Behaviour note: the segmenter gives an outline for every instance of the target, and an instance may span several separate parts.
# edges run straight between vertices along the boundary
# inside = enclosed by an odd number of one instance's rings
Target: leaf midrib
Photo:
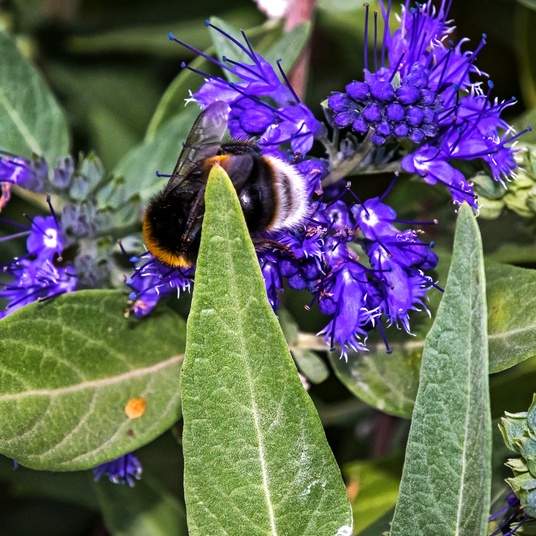
[[[261,472],[263,495],[264,493],[268,517],[272,536],[278,536],[278,533],[274,510],[273,511],[271,492],[269,486],[269,477],[268,470],[265,459],[266,456],[264,442],[261,432],[258,409],[253,388],[253,383],[250,365],[245,356],[248,355],[247,350],[247,342],[243,335],[243,330],[238,330],[238,336],[240,357],[243,364],[250,396],[251,409],[258,448],[257,449]],[[238,286],[236,285],[237,273],[236,261],[235,257],[230,250],[230,240],[226,239],[227,246],[226,251],[232,271],[232,276],[228,279],[232,288],[230,294],[234,302],[234,309],[240,311],[239,318],[240,324],[243,324],[242,317],[242,309],[238,300]],[[225,220],[225,236],[229,237],[229,227],[227,217]]]
[[[501,339],[505,339],[511,336],[526,332],[529,332],[536,329],[536,324],[531,324],[520,328],[514,328],[509,330],[492,333],[488,335],[488,340]]]
[[[465,391],[468,401],[464,418],[464,437],[462,449],[462,465],[460,473],[458,498],[456,519],[455,532],[455,536],[460,536],[461,532],[463,504],[464,504],[465,476],[467,468],[467,455],[469,424],[471,412],[471,375],[473,364],[473,345],[469,345],[468,352],[469,356],[468,363],[468,372],[465,379]],[[473,310],[474,301],[472,292],[469,292],[469,302],[470,320],[468,327],[469,334],[468,339],[472,339],[471,335],[473,330],[474,317]],[[470,257],[471,264],[473,264],[473,253]],[[470,275],[472,278],[474,271],[474,265]]]
[[[27,128],[20,116],[9,100],[6,96],[4,91],[0,88],[0,103],[2,103],[13,123],[19,131],[30,149],[35,153],[39,155],[43,155],[43,150],[38,142]]]
[[[34,389],[21,392],[0,395],[0,402],[22,400],[28,397],[36,396],[53,397],[61,396],[89,389],[97,389],[117,384],[138,377],[143,377],[147,375],[151,375],[173,365],[182,363],[183,358],[183,354],[178,354],[150,366],[131,370],[114,376],[102,378],[94,380],[88,380],[78,383],[62,387],[42,389]]]

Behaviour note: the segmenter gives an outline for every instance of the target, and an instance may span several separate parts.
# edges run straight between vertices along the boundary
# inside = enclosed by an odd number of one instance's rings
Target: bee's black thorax
[[[270,229],[284,228],[292,225],[293,209],[298,208],[298,221],[303,215],[303,207],[298,206],[297,193],[303,193],[303,179],[292,167],[276,158],[262,156],[254,144],[237,142],[223,144],[215,156],[206,159],[175,188],[167,188],[153,198],[147,209],[144,220],[144,240],[151,253],[162,262],[171,266],[189,266],[195,262],[199,248],[202,220],[204,213],[204,192],[210,169],[217,163],[224,168],[236,189],[249,231],[254,235]]]

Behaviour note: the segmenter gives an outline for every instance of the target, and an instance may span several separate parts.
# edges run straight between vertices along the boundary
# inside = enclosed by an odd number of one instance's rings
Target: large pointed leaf
[[[490,361],[490,372],[494,373],[502,371],[514,366],[536,355],[536,270],[520,268],[512,266],[490,263],[486,269],[488,308],[489,349]]]
[[[46,157],[52,162],[59,156],[65,156],[69,148],[69,135],[65,118],[54,97],[39,74],[20,53],[11,37],[0,30],[0,149],[29,158],[33,153]]]
[[[462,205],[459,213],[451,265],[444,295],[432,328],[425,341],[418,393],[413,414],[398,502],[395,511],[391,532],[392,536],[428,536],[432,533],[438,536],[484,536],[486,532],[490,501],[491,469],[491,424],[488,379],[488,358],[485,278],[481,239],[476,221],[468,205]]]
[[[329,448],[319,418],[311,401],[301,384],[278,322],[268,302],[260,269],[233,186],[223,170],[217,165],[210,174],[206,195],[206,210],[196,274],[196,283],[187,331],[187,346],[181,381],[184,424],[183,444],[185,463],[185,492],[190,536],[219,535],[332,535],[349,533],[352,524],[351,513],[339,469]]]
[[[62,296],[50,303],[30,305],[0,320],[0,452],[31,468],[57,471],[83,469],[97,465],[144,445],[159,435],[178,419],[180,410],[179,372],[184,346],[184,324],[179,316],[167,309],[143,321],[124,319],[125,295],[118,291],[83,291]],[[132,399],[144,399],[145,409],[138,418],[127,417],[126,406]]]

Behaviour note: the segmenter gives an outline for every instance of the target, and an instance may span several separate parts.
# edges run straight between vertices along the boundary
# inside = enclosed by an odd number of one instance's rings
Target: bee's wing
[[[227,103],[220,101],[216,101],[208,106],[199,114],[194,123],[187,138],[165,190],[166,193],[177,187],[197,165],[197,163],[208,157],[213,156],[220,146],[226,130],[229,111],[229,107]]]

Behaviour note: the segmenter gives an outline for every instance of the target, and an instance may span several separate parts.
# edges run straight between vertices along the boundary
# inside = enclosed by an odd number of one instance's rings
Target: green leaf
[[[123,177],[122,184],[115,188],[112,184],[99,193],[109,206],[114,207],[122,206],[126,201],[136,194],[143,202],[147,200],[164,186],[168,179],[160,179],[156,176],[156,172],[171,173],[193,122],[199,111],[198,106],[192,105],[185,108],[162,128],[152,141],[142,143],[128,152],[115,168],[114,175]]]
[[[14,470],[12,460],[0,456],[0,479],[4,484],[9,483],[11,494],[17,497],[44,497],[62,502],[81,506],[93,510],[98,510],[98,504],[92,486],[92,475],[88,471],[55,473],[31,470],[21,466]]]
[[[347,482],[348,493],[352,502],[355,534],[360,534],[371,526],[394,508],[398,494],[399,483],[402,470],[402,460],[400,456],[388,458],[353,462],[343,466],[343,473]]]
[[[294,65],[308,41],[311,33],[312,27],[311,22],[306,22],[297,26],[288,32],[284,32],[280,38],[263,54],[266,60],[274,65],[280,59],[281,63],[287,74]]]
[[[512,266],[490,263],[486,268],[488,309],[489,350],[490,358],[490,372],[494,373],[499,372],[514,366],[536,355],[536,270],[525,269]]]
[[[518,0],[519,3],[533,10],[536,10],[536,0]]]
[[[411,340],[405,343],[392,343],[393,353],[387,354],[383,344],[370,347],[372,351],[357,355],[352,353],[346,361],[341,359],[339,354],[330,353],[329,358],[332,366],[338,378],[353,394],[366,403],[388,414],[410,419],[418,387],[419,375],[423,342],[419,340]]]
[[[319,384],[325,381],[329,376],[329,372],[328,368],[322,359],[313,351],[297,347],[292,349],[292,354],[297,365],[301,373],[314,384]]]
[[[83,65],[79,62],[67,65],[59,62],[47,64],[47,74],[63,96],[69,115],[78,127],[79,136],[86,137],[85,146],[90,147],[97,152],[105,165],[106,169],[112,169],[126,152],[139,142],[144,134],[147,123],[160,96],[160,88],[147,68],[140,67],[134,68],[126,66],[93,66]],[[132,87],[136,87],[136,100],[132,100]]]
[[[178,390],[179,372],[184,346],[184,323],[168,308],[142,321],[124,318],[125,295],[118,291],[92,290],[63,295],[49,303],[28,305],[0,321],[0,427],[0,452],[30,468],[58,471],[64,471],[90,468],[140,447],[158,436],[179,418],[180,400]],[[139,418],[127,418],[125,406],[132,398],[143,398],[146,403],[145,411]]]
[[[491,425],[488,378],[487,323],[484,268],[481,239],[476,220],[469,206],[464,203],[459,210],[452,260],[445,291],[435,321],[425,341],[419,387],[412,419],[398,503],[395,509],[391,532],[391,536],[429,536],[431,526],[435,535],[484,536],[486,532],[490,501],[491,471]]]
[[[516,29],[515,36],[517,47],[520,70],[520,82],[525,102],[529,108],[536,106],[536,59],[535,46],[536,44],[533,29],[536,22],[536,9],[529,7],[528,2],[523,2],[518,5],[516,11]]]
[[[69,134],[64,114],[40,75],[20,53],[11,37],[0,30],[0,55],[3,59],[0,63],[0,149],[29,158],[33,153],[43,156],[53,163],[58,157],[67,155],[69,148]]]
[[[162,484],[155,478],[144,470],[142,479],[132,488],[122,485],[116,485],[104,479],[95,483],[95,490],[103,515],[107,529],[115,536],[181,536],[187,534],[186,519],[184,507],[174,496],[167,492]]]
[[[223,170],[216,165],[211,172],[205,197],[206,206],[192,307],[188,320],[186,356],[181,379],[184,424],[183,447],[185,462],[185,492],[190,535],[251,534],[296,535],[347,534],[352,524],[351,512],[340,473],[311,400],[302,387],[279,324],[268,302],[259,265],[234,188]]]

